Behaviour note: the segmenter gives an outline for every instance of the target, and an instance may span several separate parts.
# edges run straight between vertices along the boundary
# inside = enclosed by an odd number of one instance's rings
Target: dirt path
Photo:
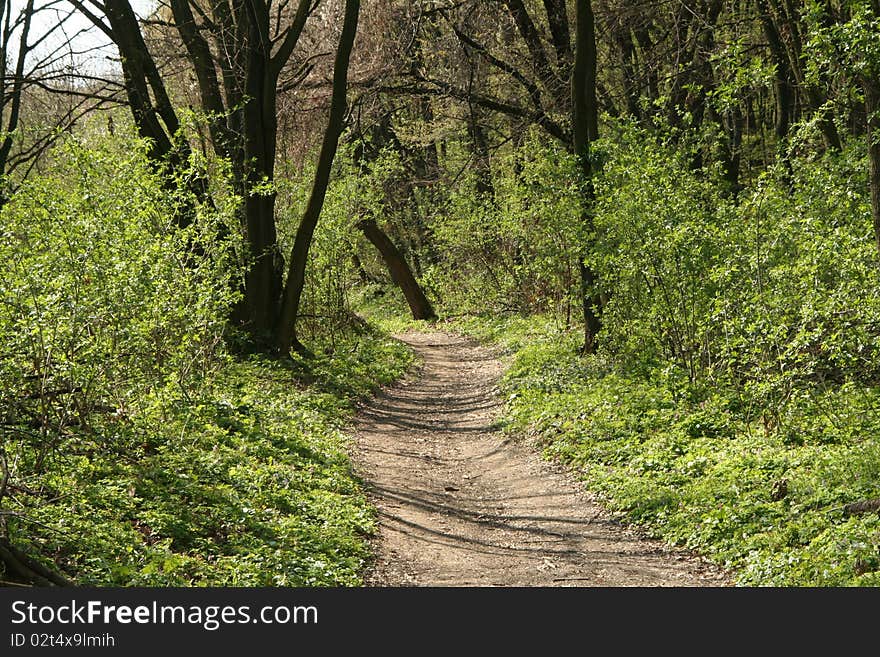
[[[365,583],[374,586],[716,586],[726,583],[722,575],[702,562],[683,553],[666,550],[613,522],[571,477],[555,469],[517,441],[508,440],[492,426],[501,409],[496,387],[502,368],[489,350],[459,336],[435,332],[397,336],[413,347],[423,362],[418,374],[381,393],[358,412],[355,462],[380,512],[380,530],[376,546],[378,557]]]

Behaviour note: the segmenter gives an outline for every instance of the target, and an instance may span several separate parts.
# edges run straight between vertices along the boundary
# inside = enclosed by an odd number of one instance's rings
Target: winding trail
[[[377,557],[365,581],[368,586],[717,586],[729,583],[721,572],[687,553],[666,549],[617,523],[566,473],[546,462],[524,444],[508,439],[492,426],[502,407],[496,386],[503,367],[488,349],[460,336],[440,332],[412,333],[396,336],[413,347],[422,362],[417,374],[386,390],[360,408],[356,418],[355,465],[380,513],[380,530],[375,545]]]

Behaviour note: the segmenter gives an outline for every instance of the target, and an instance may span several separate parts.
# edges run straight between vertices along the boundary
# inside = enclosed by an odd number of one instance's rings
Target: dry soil
[[[415,350],[422,364],[401,382],[381,392],[359,409],[356,420],[354,463],[380,513],[380,529],[374,545],[377,556],[365,581],[368,586],[713,586],[729,584],[726,575],[690,553],[667,548],[616,522],[568,472],[541,459],[525,439],[511,439],[494,426],[501,409],[497,385],[503,366],[490,350],[460,336],[439,332],[397,335]]]

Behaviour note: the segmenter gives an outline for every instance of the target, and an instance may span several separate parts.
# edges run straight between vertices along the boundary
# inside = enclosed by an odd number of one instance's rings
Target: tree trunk
[[[170,195],[176,192],[179,182],[177,178],[183,177],[191,152],[189,143],[179,135],[180,123],[172,104],[157,64],[147,46],[141,31],[139,21],[128,0],[106,0],[102,5],[97,3],[107,20],[109,27],[78,0],[71,0],[72,4],[109,37],[115,44],[119,52],[126,98],[140,137],[149,141],[148,156],[155,169],[163,174],[163,185]],[[186,187],[198,199],[208,201],[208,181],[201,175],[186,175]],[[176,212],[175,220],[180,227],[188,227],[196,218],[195,204],[187,202]],[[200,255],[200,247],[194,245],[194,254]]]
[[[315,228],[319,219],[330,178],[331,169],[345,120],[348,68],[350,56],[356,34],[361,0],[346,0],[343,27],[335,59],[330,113],[319,156],[312,190],[298,230],[292,250],[280,316],[276,331],[276,346],[282,355],[288,354],[291,348],[304,353],[304,348],[297,338],[295,326],[304,285],[307,259]]]
[[[62,586],[67,587],[75,584],[58,572],[51,570],[9,543],[8,539],[0,538],[0,561],[4,566],[10,578],[19,582],[43,587]]]
[[[276,82],[270,70],[268,54],[252,46],[249,50],[245,83],[245,93],[249,100],[243,107],[242,124],[245,184],[244,220],[252,260],[245,277],[244,306],[247,312],[246,327],[257,345],[271,345],[275,336],[282,289],[283,260],[278,249],[274,213],[275,195],[273,191],[253,191],[262,183],[271,183],[274,179],[277,122],[276,115]],[[248,43],[259,43],[260,31],[253,18]]]
[[[630,21],[617,17],[608,27],[615,43],[621,71],[621,79],[627,112],[632,118],[642,119],[640,108],[641,95],[640,83],[636,70],[637,60],[632,26]]]
[[[764,34],[767,40],[772,60],[775,65],[774,85],[775,113],[774,130],[780,144],[786,139],[791,121],[794,96],[791,84],[791,74],[781,37],[776,25],[771,16],[767,0],[757,0],[757,5]]]
[[[275,194],[271,190],[277,146],[277,91],[279,77],[296,47],[307,20],[316,5],[308,0],[299,0],[287,26],[280,32],[269,5],[264,2],[229,2],[225,0],[211,0],[203,5],[190,0],[169,0],[177,30],[195,74],[202,108],[206,113],[213,147],[218,156],[230,160],[235,191],[244,199],[239,216],[251,258],[244,275],[242,300],[234,310],[232,321],[246,330],[256,348],[274,348],[282,295],[283,258],[278,248],[275,219]]]
[[[875,80],[866,79],[863,83],[863,87],[867,117],[867,134],[869,162],[869,180],[872,220],[877,247],[880,251],[880,84]]]
[[[104,5],[105,13],[121,58],[125,91],[140,136],[151,140],[150,157],[158,162],[172,153],[172,140],[179,128],[179,122],[170,102],[156,64],[145,43],[135,14],[127,0],[107,0]],[[150,89],[155,97],[155,103],[150,96]]]
[[[819,89],[830,89],[826,74],[820,74],[819,87],[807,80],[803,67],[803,38],[801,34],[801,8],[791,0],[782,0],[781,4],[775,0],[769,0],[768,5],[782,24],[777,26],[777,33],[785,36],[784,41],[789,61],[789,68],[796,81],[798,89],[802,90],[807,106],[816,116],[816,121],[827,151],[841,151],[841,141],[830,111],[826,104],[827,97]]]
[[[593,214],[595,210],[595,190],[593,182],[593,168],[590,156],[590,145],[598,136],[598,116],[596,102],[596,70],[597,66],[594,17],[590,0],[576,0],[576,44],[572,83],[572,120],[574,152],[578,158],[583,189],[582,198],[582,220],[588,234],[593,232]],[[584,328],[583,353],[593,353],[597,346],[597,336],[601,326],[597,310],[599,302],[596,290],[596,276],[583,254],[579,262]]]
[[[171,0],[170,4],[178,33],[186,49],[198,82],[202,108],[208,117],[208,127],[214,151],[221,157],[228,158],[234,148],[235,136],[231,134],[226,123],[226,109],[216,68],[216,64],[208,42],[199,29],[190,5],[190,0]]]
[[[470,144],[473,167],[476,177],[476,189],[477,195],[491,203],[494,202],[495,192],[492,176],[488,142],[482,123],[482,112],[472,104],[468,124],[470,136]]]
[[[22,99],[25,61],[29,51],[28,43],[34,10],[34,0],[29,0],[20,16],[23,20],[22,30],[18,42],[18,50],[14,74],[14,81],[8,92],[5,76],[3,85],[0,85],[0,109],[4,115],[8,114],[5,131],[0,144],[0,175],[4,180],[4,185],[0,192],[0,209],[8,201],[5,180],[9,172],[7,166],[14,139],[12,139],[18,128]],[[7,49],[12,47],[11,36],[7,33],[0,37],[4,58],[7,58]],[[11,4],[4,8],[12,11]]]
[[[385,233],[379,227],[373,219],[365,219],[358,222],[357,226],[380,253],[391,275],[394,282],[402,291],[410,308],[414,320],[425,320],[436,319],[436,314],[414,276],[407,262],[399,250]]]

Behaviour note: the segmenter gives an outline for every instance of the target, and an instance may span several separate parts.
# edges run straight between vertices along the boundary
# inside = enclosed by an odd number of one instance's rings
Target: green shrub
[[[212,204],[201,204],[182,187],[174,190],[148,165],[143,144],[122,139],[87,148],[72,139],[54,153],[49,170],[27,182],[1,211],[0,256],[0,457],[10,476],[0,495],[0,538],[82,584],[165,586],[212,585],[267,586],[349,585],[358,583],[374,518],[350,466],[343,426],[354,399],[401,375],[412,359],[405,347],[370,331],[327,331],[315,337],[319,355],[309,361],[235,360],[223,349],[225,326],[237,295],[240,249],[235,198],[218,178]],[[185,229],[178,225],[183,211],[192,222]],[[0,580],[15,576],[0,565]]]

